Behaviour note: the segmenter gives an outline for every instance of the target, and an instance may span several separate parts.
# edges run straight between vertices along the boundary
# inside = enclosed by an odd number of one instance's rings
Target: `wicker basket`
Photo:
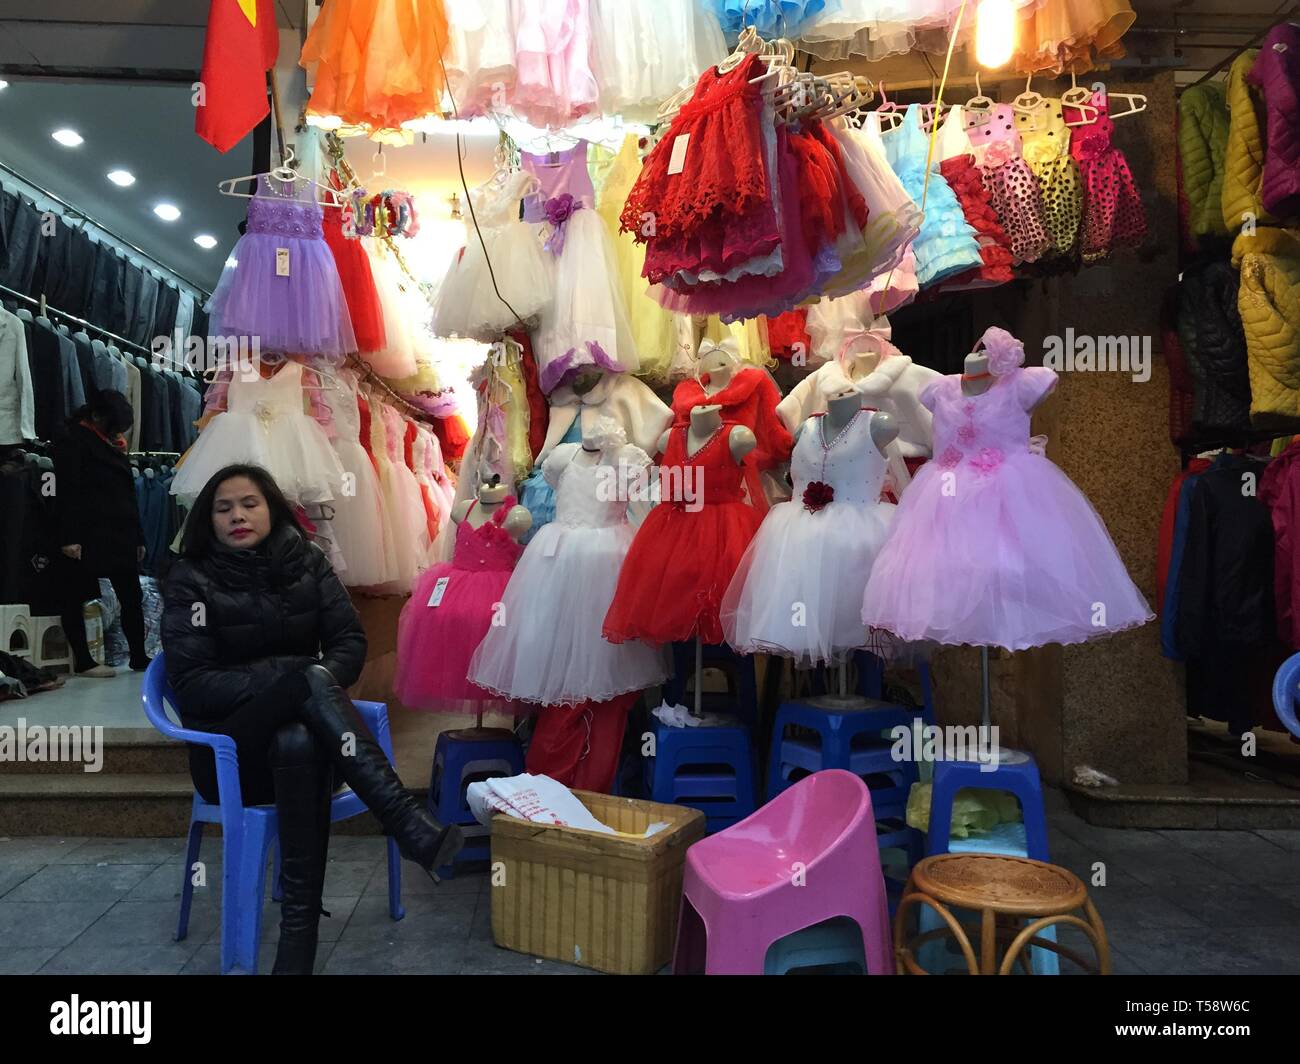
[[[649,838],[624,838],[576,828],[544,826],[499,814],[492,821],[492,926],[495,943],[505,948],[615,974],[653,974],[671,961],[678,921],[686,849],[705,835],[705,818],[699,810],[576,790],[575,794],[597,819],[618,831],[640,832],[656,821],[670,825]]]

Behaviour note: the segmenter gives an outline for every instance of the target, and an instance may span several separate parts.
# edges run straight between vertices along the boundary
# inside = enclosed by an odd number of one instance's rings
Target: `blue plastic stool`
[[[1279,668],[1275,676],[1272,693],[1275,710],[1280,721],[1294,737],[1300,738],[1300,719],[1297,715],[1297,696],[1300,696],[1300,654],[1295,654],[1288,658]]]
[[[859,775],[903,773],[913,782],[916,777],[915,761],[896,761],[890,752],[894,742],[886,733],[898,726],[911,728],[915,713],[905,707],[877,702],[865,709],[841,711],[816,706],[806,701],[781,703],[774,720],[766,790],[768,801],[793,784],[785,767],[813,772],[834,768],[845,769]],[[817,732],[820,744],[784,738],[786,726],[798,726]],[[878,796],[873,789],[873,807],[879,802],[895,804],[896,794]],[[905,803],[910,782],[900,782],[903,790],[901,800]]]
[[[160,733],[171,739],[211,748],[216,761],[219,804],[206,803],[196,792],[193,798],[182,883],[181,902],[175,940],[186,938],[194,888],[192,870],[199,857],[204,823],[217,823],[222,826],[221,947],[220,970],[223,975],[238,970],[246,974],[256,974],[268,853],[278,840],[278,818],[274,806],[243,806],[235,741],[229,737],[181,728],[169,718],[167,707],[178,703],[166,677],[163,654],[157,655],[145,672],[142,699],[145,715]],[[358,701],[353,704],[391,764],[394,753],[384,704]],[[387,840],[390,917],[399,921],[406,914],[401,902],[401,859],[394,839]],[[331,823],[368,811],[358,795],[346,788],[331,799]],[[275,896],[279,895],[277,870]]]
[[[702,668],[722,670],[730,680],[727,693],[703,692],[701,698],[701,711],[738,716],[748,727],[756,727],[758,716],[756,668],[754,658],[738,654],[725,644],[702,646]],[[672,643],[674,676],[663,685],[664,700],[670,705],[678,704],[693,708],[693,681],[695,665],[695,642]]]
[[[705,812],[708,833],[719,831],[756,811],[754,755],[749,728],[735,721],[717,726],[670,727],[655,719],[652,723],[656,757],[646,759],[647,788],[654,802],[685,805]],[[697,771],[706,766],[710,771]]]
[[[1050,861],[1043,794],[1037,765],[1031,758],[1021,763],[999,764],[991,771],[981,771],[982,766],[976,762],[956,761],[939,761],[935,765],[927,842],[927,856],[949,852],[952,809],[957,792],[965,787],[1007,792],[1018,798],[1021,807],[1026,837],[1026,856],[1034,860]]]
[[[452,875],[456,864],[490,859],[490,829],[478,822],[468,804],[467,791],[469,783],[495,777],[512,776],[524,773],[524,756],[520,742],[513,732],[505,729],[476,728],[441,732],[437,739],[431,773],[427,804],[430,813],[443,824],[461,824],[467,842],[451,864],[438,869],[439,876]]]
[[[1020,763],[1000,764],[992,771],[982,771],[976,762],[940,761],[935,764],[929,826],[926,844],[927,855],[955,852],[983,852],[1012,854],[1046,862],[1050,860],[1042,789],[1037,764],[1030,759]],[[1023,818],[1023,824],[1001,824],[988,833],[963,839],[950,839],[952,807],[958,791],[967,787],[1008,792],[1019,798]],[[1036,975],[1059,975],[1059,956],[1052,951],[1032,948],[1031,965]],[[929,971],[936,971],[944,942],[926,943],[918,962]],[[922,907],[920,928],[924,931],[942,926],[941,918],[926,906]],[[1055,941],[1055,930],[1054,926],[1043,933],[1045,938]]]
[[[851,965],[856,967],[858,974],[867,974],[867,968],[862,933],[854,921],[845,916],[811,926],[777,940],[769,947],[765,960],[764,975],[784,975],[795,969]]]

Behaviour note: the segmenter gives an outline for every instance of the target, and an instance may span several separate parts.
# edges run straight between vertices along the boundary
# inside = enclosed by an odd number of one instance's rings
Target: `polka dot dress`
[[[1081,224],[1083,193],[1079,166],[1070,152],[1070,128],[1066,126],[1060,99],[1045,98],[1039,107],[1030,112],[1016,112],[1016,120],[1022,143],[1023,156],[1038,183],[1043,200],[1045,225],[1051,242],[1047,255],[1068,256],[1073,251]]]
[[[1020,138],[1015,128],[1014,115],[1010,104],[999,104],[987,114],[967,112],[967,131],[995,211],[1009,239],[1014,260],[1017,264],[1036,261],[1053,245],[1046,226],[1043,197],[1037,180],[1021,154]]]
[[[1100,112],[1093,122],[1072,128],[1070,151],[1079,166],[1083,190],[1083,209],[1079,240],[1080,255],[1086,264],[1102,260],[1118,248],[1140,246],[1148,232],[1145,211],[1124,155],[1111,142],[1114,125],[1106,110],[1106,99],[1104,93],[1094,93],[1090,102]],[[1066,105],[1063,109],[1065,120],[1075,121],[1080,115],[1079,111]]]

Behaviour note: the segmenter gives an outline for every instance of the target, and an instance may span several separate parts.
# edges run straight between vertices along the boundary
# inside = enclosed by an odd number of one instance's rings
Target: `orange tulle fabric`
[[[442,0],[333,0],[324,6],[303,47],[299,63],[311,74],[313,87],[306,113],[320,125],[369,134],[399,131],[405,123],[440,113],[445,81],[440,56],[448,41],[448,22]]]
[[[1017,50],[1013,62],[1022,73],[1039,72],[1055,74],[1074,72],[1081,74],[1109,61],[1121,58],[1126,54],[1120,40],[1134,22],[1135,14],[1129,0],[1045,0],[1030,17],[1019,22]]]

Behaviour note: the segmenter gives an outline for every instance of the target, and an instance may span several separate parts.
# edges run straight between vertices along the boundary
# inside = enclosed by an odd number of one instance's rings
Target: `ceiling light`
[[[126,170],[118,169],[110,172],[106,175],[110,181],[121,187],[127,187],[135,183],[136,178],[133,174]]]
[[[0,90],[7,88],[10,84],[6,81],[0,78]]]
[[[203,249],[208,250],[214,248],[217,244],[216,238],[208,234],[200,234],[194,237],[194,242]]]
[[[1002,67],[1011,59],[1016,43],[1016,9],[1011,0],[980,0],[977,12],[975,46],[977,63],[986,68],[995,69]]]
[[[166,221],[174,221],[180,218],[181,214],[180,209],[169,203],[159,203],[153,209],[155,214],[160,218]]]
[[[65,147],[77,147],[83,143],[83,138],[74,130],[65,128],[57,130],[52,133],[52,138]]]

